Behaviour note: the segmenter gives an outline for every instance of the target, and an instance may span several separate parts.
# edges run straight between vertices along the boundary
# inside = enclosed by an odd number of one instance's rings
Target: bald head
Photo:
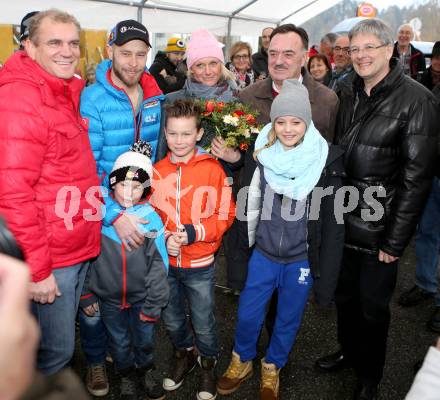
[[[399,47],[403,48],[407,48],[409,45],[414,36],[414,32],[412,28],[409,24],[404,24],[399,27],[397,34],[397,40]]]
[[[336,39],[335,44],[333,50],[333,54],[335,67],[337,72],[341,72],[347,68],[351,65],[351,59],[349,55],[349,39],[347,35],[343,35],[345,36],[340,36]]]

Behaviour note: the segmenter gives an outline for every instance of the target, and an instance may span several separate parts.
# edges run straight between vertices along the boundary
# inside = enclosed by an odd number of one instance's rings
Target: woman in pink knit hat
[[[235,81],[235,77],[225,66],[225,62],[221,44],[217,40],[208,30],[203,29],[192,32],[190,40],[187,43],[186,60],[188,71],[188,78],[183,88],[175,92],[170,93],[166,95],[165,104],[172,103],[178,99],[214,99],[217,101],[229,102],[238,101],[236,96],[238,89]],[[216,137],[216,133],[205,128],[205,132],[202,138],[198,144],[203,147],[211,143],[211,153],[220,160],[227,173],[230,174],[229,163],[236,163],[240,158],[240,151],[225,146],[225,142],[222,138]],[[161,130],[157,153],[157,162],[165,156],[167,152],[167,147],[164,132]]]

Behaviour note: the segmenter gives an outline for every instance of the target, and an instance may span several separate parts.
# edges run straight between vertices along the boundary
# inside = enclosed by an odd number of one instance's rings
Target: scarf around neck
[[[192,97],[204,99],[214,99],[218,101],[230,102],[236,100],[236,90],[237,88],[235,82],[229,81],[222,79],[214,86],[210,86],[200,83],[188,78],[185,83],[185,87],[184,88],[190,95]]]
[[[273,146],[266,148],[263,147],[268,143],[268,135],[272,125],[271,123],[267,124],[261,131],[256,139],[255,146],[255,150],[265,148],[258,153],[257,158],[264,168],[264,177],[271,188],[277,193],[288,197],[294,200],[304,200],[317,184],[324,169],[329,150],[329,146],[325,140],[311,122],[305,134],[302,142],[295,147],[289,150],[285,150],[278,138]]]
[[[236,79],[236,83],[238,87],[238,90],[241,90],[253,83],[255,82],[255,77],[254,72],[251,68],[247,69],[245,73],[241,74],[235,67],[232,62],[227,65],[227,67],[234,75]]]

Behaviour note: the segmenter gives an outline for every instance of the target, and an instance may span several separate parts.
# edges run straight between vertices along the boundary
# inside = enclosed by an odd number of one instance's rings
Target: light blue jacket
[[[139,140],[146,140],[152,145],[153,151],[152,161],[155,161],[157,142],[160,129],[162,103],[165,98],[153,77],[146,69],[140,80],[144,96],[137,119],[131,102],[125,91],[114,86],[110,80],[110,69],[112,64],[110,60],[105,60],[98,65],[96,73],[96,83],[84,89],[82,93],[80,107],[82,116],[88,120],[90,141],[96,162],[98,175],[102,181],[109,175],[117,157],[128,150],[133,143]]]

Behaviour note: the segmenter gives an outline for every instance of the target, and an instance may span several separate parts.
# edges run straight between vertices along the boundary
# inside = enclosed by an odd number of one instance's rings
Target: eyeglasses
[[[342,52],[348,54],[350,52],[350,48],[348,47],[343,47],[338,46],[334,47],[333,51],[336,52]]]
[[[234,55],[233,58],[239,60],[247,60],[249,59],[249,55]]]
[[[377,49],[387,46],[387,44],[383,44],[376,46],[375,46],[372,44],[368,44],[362,48],[356,47],[352,47],[349,49],[349,53],[351,56],[355,56],[359,54],[361,51],[368,55],[370,55],[374,53]]]

